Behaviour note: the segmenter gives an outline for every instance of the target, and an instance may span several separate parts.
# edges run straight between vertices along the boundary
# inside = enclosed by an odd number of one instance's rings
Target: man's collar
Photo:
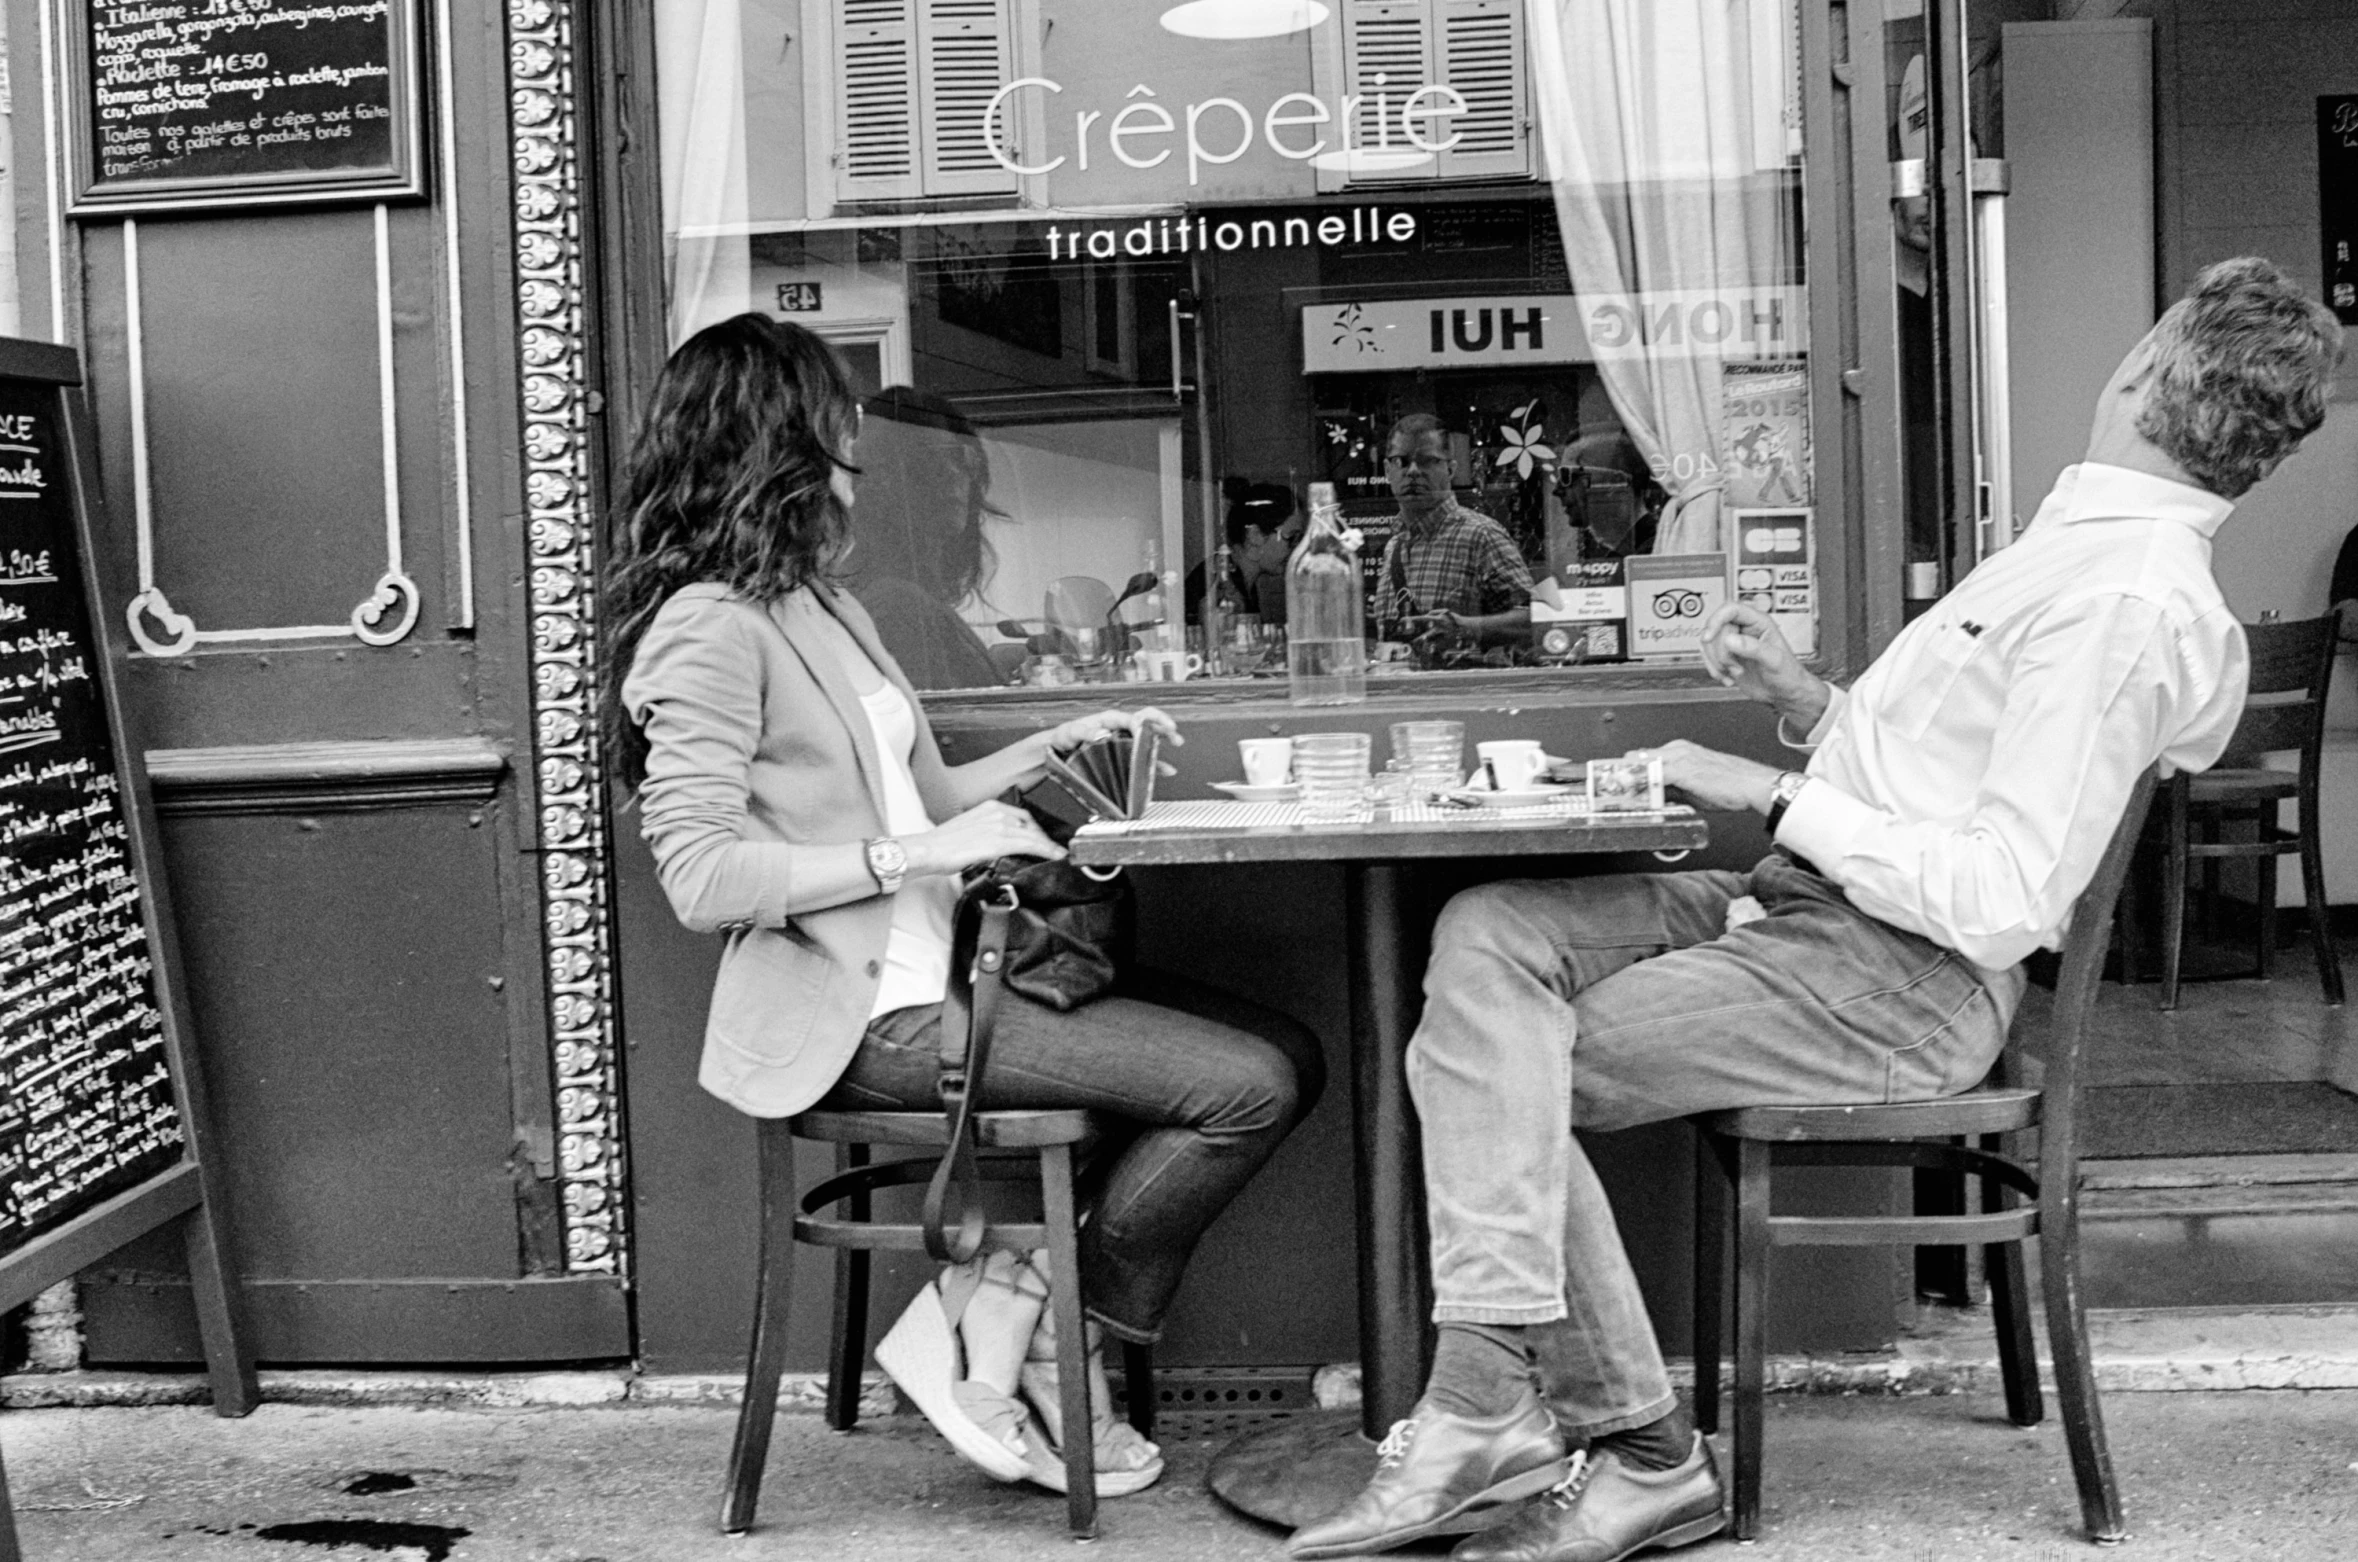
[[[1402,508],[1403,532],[1414,537],[1423,537],[1454,519],[1461,511],[1453,492],[1445,492],[1438,503],[1420,519],[1411,518],[1406,508]]]
[[[2105,463],[2085,461],[2064,469],[2040,516],[2060,525],[2090,520],[2144,518],[2164,520],[2189,527],[2206,538],[2213,537],[2233,508],[2233,502],[2209,491],[2163,477]]]

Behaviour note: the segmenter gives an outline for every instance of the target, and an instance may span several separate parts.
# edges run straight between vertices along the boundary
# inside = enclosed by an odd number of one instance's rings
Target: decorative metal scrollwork
[[[508,24],[518,345],[525,372],[519,391],[525,463],[537,831],[542,854],[543,950],[556,1080],[557,1150],[568,1273],[622,1273],[627,1269],[623,1222],[626,1167],[614,1015],[606,815],[595,707],[597,681],[587,402],[586,298],[581,242],[581,178],[571,9],[545,0],[508,0]]]

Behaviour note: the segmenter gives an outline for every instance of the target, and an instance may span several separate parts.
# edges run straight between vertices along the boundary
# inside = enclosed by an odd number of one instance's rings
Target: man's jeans
[[[1407,1055],[1408,1081],[1421,1118],[1438,1321],[1551,1326],[1533,1332],[1541,1382],[1567,1436],[1591,1436],[1651,1422],[1676,1403],[1603,1187],[1569,1128],[1615,1129],[1733,1106],[1920,1100],[1975,1086],[2001,1049],[2023,978],[1982,971],[1947,949],[1858,912],[1828,880],[1779,853],[1744,874],[1721,871],[1490,884],[1455,896],[1439,919],[1425,984],[1426,1008]],[[1751,894],[1767,915],[1726,931],[1730,901]]]

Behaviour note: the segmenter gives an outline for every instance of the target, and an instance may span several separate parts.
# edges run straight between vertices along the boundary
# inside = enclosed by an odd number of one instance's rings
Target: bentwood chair
[[[721,1528],[738,1535],[753,1525],[773,1421],[786,1344],[793,1243],[835,1248],[837,1260],[825,1414],[830,1428],[846,1432],[856,1424],[867,1328],[871,1252],[925,1250],[924,1226],[873,1220],[872,1195],[885,1188],[926,1185],[948,1143],[949,1116],[922,1112],[807,1112],[793,1118],[759,1120],[760,1218],[755,1316],[745,1387],[730,1460]],[[977,1111],[973,1119],[977,1144],[985,1152],[976,1168],[985,1179],[1004,1181],[1038,1178],[1043,1216],[1039,1223],[988,1222],[983,1247],[1024,1253],[1046,1247],[1050,1256],[1050,1301],[1057,1339],[1069,1525],[1077,1539],[1095,1535],[1096,1499],[1093,1438],[1084,1430],[1093,1426],[1079,1270],[1074,1181],[1074,1155],[1102,1137],[1103,1124],[1082,1110]],[[1129,1420],[1144,1435],[1151,1435],[1155,1400],[1149,1348],[1124,1343]],[[795,1145],[798,1138],[837,1145],[837,1173],[795,1202]],[[870,1158],[878,1144],[929,1150],[934,1154],[878,1163]]]
[[[2338,617],[2331,612],[2311,620],[2245,625],[2252,671],[2245,711],[2218,765],[2205,772],[2177,775],[2166,785],[2166,863],[2162,888],[2163,963],[2161,1009],[2178,1007],[2187,874],[2190,860],[2204,863],[2206,911],[2214,913],[2219,901],[2221,860],[2235,858],[2253,860],[2256,869],[2257,977],[2268,980],[2274,965],[2277,857],[2299,853],[2310,934],[2327,1005],[2341,1005],[2345,995],[2330,923],[2322,860],[2319,791],[2327,696],[2337,648]],[[2298,769],[2290,772],[2258,766],[2261,754],[2297,751]],[[2280,804],[2296,800],[2298,828],[2289,836],[2279,828]],[[2249,823],[2253,840],[2221,840],[2223,825]]]
[[[1768,1273],[1773,1246],[1984,1244],[2008,1416],[2017,1425],[2035,1425],[2043,1414],[2022,1244],[2036,1237],[2058,1396],[2087,1532],[2100,1543],[2123,1538],[2122,1509],[2105,1439],[2085,1330],[2079,1266],[2077,1117],[2084,1045],[2119,893],[2157,782],[2152,772],[2140,779],[2093,880],[2074,906],[2036,1084],[2028,1083],[2022,1037],[2014,1036],[1983,1087],[1943,1099],[1882,1104],[1743,1108],[1698,1115],[1694,1415],[1705,1432],[1718,1430],[1723,1280],[1730,1191],[1734,1192],[1734,1302],[1733,1535],[1748,1540],[1757,1534],[1761,1485]],[[1929,1168],[1978,1177],[1982,1192],[1980,1213],[1802,1217],[1771,1214],[1772,1167],[1780,1165]],[[2005,1152],[2004,1135],[2038,1130],[2035,1164]]]

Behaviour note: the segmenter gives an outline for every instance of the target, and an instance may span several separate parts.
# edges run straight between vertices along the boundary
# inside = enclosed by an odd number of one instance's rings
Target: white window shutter
[[[940,196],[1015,193],[1019,177],[992,156],[985,133],[985,117],[996,94],[1013,78],[1013,0],[916,0],[920,8],[919,99],[922,105],[922,165],[925,194]],[[1008,146],[1012,129],[1004,113],[998,128],[1001,146]]]
[[[1345,19],[1346,91],[1359,101],[1352,117],[1349,145],[1358,152],[1411,151],[1400,115],[1411,95],[1438,80],[1434,51],[1433,0],[1352,0]],[[1364,176],[1389,179],[1428,177],[1436,170],[1430,161],[1420,167]],[[1431,140],[1430,125],[1420,127]]]
[[[837,200],[849,202],[915,198],[923,194],[919,129],[917,0],[840,0],[837,33],[841,70],[839,134],[835,154]]]
[[[1531,172],[1530,102],[1522,0],[1439,0],[1438,52],[1441,60],[1441,79],[1465,98],[1470,111],[1434,125],[1462,138],[1440,158],[1440,176],[1460,179],[1521,177]]]

